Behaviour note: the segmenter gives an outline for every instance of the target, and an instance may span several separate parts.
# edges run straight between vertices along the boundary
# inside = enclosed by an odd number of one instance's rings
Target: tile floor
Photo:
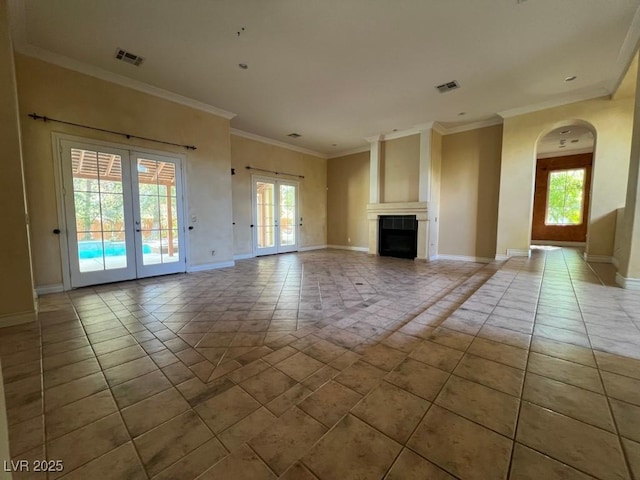
[[[574,250],[536,251],[532,257],[487,265],[442,261],[423,263],[331,250],[240,261],[236,268],[103,286],[43,297],[39,324],[0,330],[0,343],[13,459],[62,459],[65,471],[48,474],[48,478],[89,479],[349,479],[640,479],[640,294],[606,286]],[[13,478],[44,478],[46,474],[22,473]]]

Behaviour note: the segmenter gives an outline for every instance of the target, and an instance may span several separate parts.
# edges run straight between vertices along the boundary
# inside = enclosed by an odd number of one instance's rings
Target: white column
[[[421,202],[429,202],[431,198],[431,158],[432,148],[431,149],[432,127],[419,130],[420,137],[419,164],[419,196],[418,200]]]
[[[381,202],[380,193],[380,185],[381,159],[381,148],[382,136],[378,135],[373,137],[367,137],[366,140],[371,144],[370,151],[370,197],[369,204],[376,204]]]
[[[640,70],[639,68],[636,79],[635,113],[634,117],[626,199],[621,229],[618,234],[622,236],[618,240],[620,244],[620,251],[618,260],[619,266],[615,281],[624,288],[640,290]]]

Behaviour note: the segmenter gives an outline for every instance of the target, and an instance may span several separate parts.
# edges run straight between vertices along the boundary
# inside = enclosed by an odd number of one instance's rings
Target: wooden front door
[[[593,153],[538,159],[536,171],[532,230],[532,240],[544,241],[585,242],[587,233],[589,205],[589,198]]]

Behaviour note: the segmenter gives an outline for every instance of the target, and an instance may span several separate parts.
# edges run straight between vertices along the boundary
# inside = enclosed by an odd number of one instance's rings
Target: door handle
[[[189,230],[193,230],[195,228],[193,226],[189,226],[188,228]]]
[[[136,232],[141,232],[141,229],[136,229]]]
[[[59,235],[61,232],[61,230],[57,228],[56,228],[54,229],[53,229],[52,233],[57,234],[55,235]]]

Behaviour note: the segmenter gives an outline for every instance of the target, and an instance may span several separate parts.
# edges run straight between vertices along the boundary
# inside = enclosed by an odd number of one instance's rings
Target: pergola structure
[[[81,149],[71,149],[72,173],[74,178],[118,182],[122,182],[122,163],[120,155]],[[137,184],[151,184],[165,187],[165,193],[167,201],[167,225],[173,225],[171,188],[176,186],[176,175],[174,163],[142,159],[137,160]],[[174,256],[173,229],[167,229],[168,241],[168,256]],[[160,187],[157,194],[160,195]]]

